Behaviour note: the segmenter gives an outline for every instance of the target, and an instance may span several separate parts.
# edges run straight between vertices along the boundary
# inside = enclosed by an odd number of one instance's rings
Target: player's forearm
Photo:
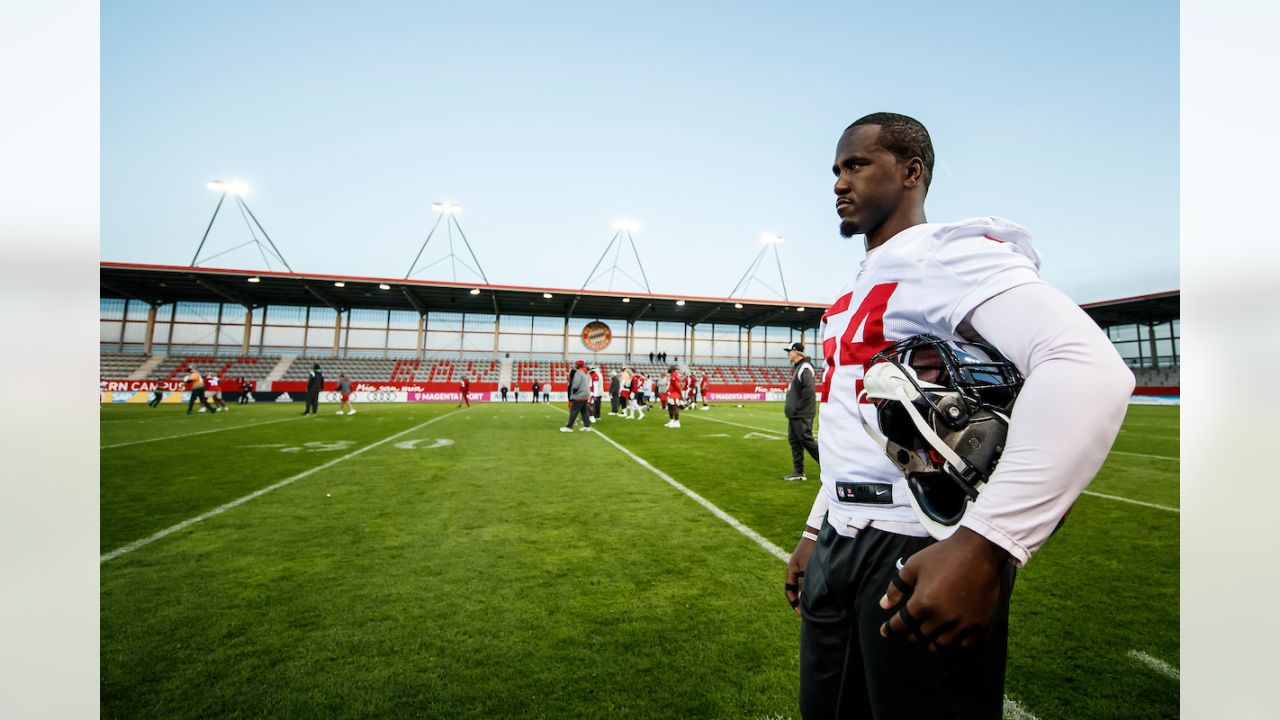
[[[1101,330],[1069,299],[1047,286],[1037,284],[1016,288],[983,304],[972,314],[971,323],[975,330],[1010,359],[1027,378],[1013,411],[1004,453],[990,481],[961,523],[1005,549],[1022,565],[1044,543],[1104,462],[1123,420],[1134,384],[1133,376]]]

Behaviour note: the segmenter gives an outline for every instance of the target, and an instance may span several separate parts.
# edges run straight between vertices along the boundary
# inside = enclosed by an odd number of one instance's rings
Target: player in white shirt
[[[1014,573],[1044,542],[1103,463],[1126,409],[1134,378],[1106,337],[1075,303],[1039,279],[1039,259],[1026,229],[995,217],[945,224],[928,224],[923,208],[935,158],[926,128],[907,116],[879,112],[854,122],[839,139],[834,166],[836,206],[842,236],[864,235],[867,252],[859,270],[824,315],[820,332],[826,367],[820,388],[822,484],[787,571],[785,594],[802,618],[800,704],[804,718],[1001,718],[1009,604]],[[858,413],[876,423],[873,405],[859,402],[863,375],[872,356],[890,344],[924,332],[949,340],[984,339],[1015,364],[1026,379],[1013,411],[1002,461],[951,537],[934,542],[907,500],[909,491],[901,473],[863,429]]]

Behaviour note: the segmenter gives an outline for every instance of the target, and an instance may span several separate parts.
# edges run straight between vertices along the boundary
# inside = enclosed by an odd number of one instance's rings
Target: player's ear
[[[910,189],[923,184],[924,178],[924,165],[922,160],[917,157],[912,157],[905,165],[904,187]]]

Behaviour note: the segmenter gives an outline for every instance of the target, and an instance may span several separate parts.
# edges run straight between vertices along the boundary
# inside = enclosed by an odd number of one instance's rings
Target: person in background
[[[617,416],[619,409],[619,401],[621,385],[617,371],[610,372],[610,380],[609,391],[611,399],[611,410],[610,415]]]
[[[819,461],[818,445],[812,434],[812,427],[816,411],[816,379],[812,361],[804,354],[805,346],[797,341],[786,348],[793,369],[785,400],[784,413],[788,420],[788,439],[792,450],[793,472],[783,478],[790,481],[803,481],[807,479],[804,467],[804,455],[807,450],[815,461]]]
[[[500,388],[501,402],[508,402],[508,397],[509,389],[506,385],[502,385]]]
[[[312,368],[308,373],[305,406],[303,415],[311,414],[314,417],[318,412],[318,404],[320,392],[323,388],[324,378],[318,363],[314,363]]]
[[[462,401],[458,403],[457,407],[461,408],[465,402],[467,408],[471,408],[469,401],[469,382],[466,376],[462,375],[459,385]]]
[[[669,428],[680,428],[679,417],[682,389],[682,383],[677,366],[673,364],[668,367],[668,390],[666,400],[666,405],[670,420],[663,426]]]
[[[539,397],[541,390],[542,385],[540,381],[534,380],[532,384],[532,396],[535,403],[539,401]],[[518,396],[517,401],[518,403]]]
[[[514,402],[517,403],[519,402],[520,392],[520,387],[518,382],[512,384],[512,391],[514,398]]]
[[[354,415],[356,412],[350,402],[351,384],[345,373],[340,375],[337,388],[340,395],[340,409],[335,413],[341,415],[344,414],[342,407],[347,409],[346,415]]]
[[[598,366],[594,366],[590,369],[591,389],[591,406],[592,416],[595,421],[599,421],[603,394],[603,383],[601,374]]]
[[[575,368],[570,374],[568,395],[570,403],[569,417],[566,425],[560,428],[560,432],[572,432],[573,426],[578,416],[581,415],[583,423],[582,431],[591,431],[591,418],[588,406],[590,399],[590,378],[583,368],[585,362],[579,359]]]
[[[149,407],[154,409],[162,402],[164,394],[163,388],[161,383],[157,382],[152,392],[152,398],[148,403]]]
[[[219,410],[225,411],[229,409],[222,397],[221,382],[219,376],[215,374],[211,374],[208,379],[209,392],[212,400]]]
[[[210,405],[205,394],[205,384],[203,378],[195,366],[191,366],[189,375],[185,378],[185,383],[190,392],[187,414],[192,414],[192,410],[195,403],[198,399],[204,410],[208,410],[211,414],[217,412],[217,408]]]

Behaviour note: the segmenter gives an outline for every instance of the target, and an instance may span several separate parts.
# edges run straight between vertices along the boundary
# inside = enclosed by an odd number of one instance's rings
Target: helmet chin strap
[[[906,373],[912,372],[911,367],[904,368],[891,363],[875,365],[863,378],[864,389],[858,396],[859,403],[868,396],[871,390],[875,391],[874,399],[896,400],[901,403],[921,435],[949,464],[958,473],[970,466],[954,450],[943,441],[925,420],[913,403],[914,396],[919,396],[918,383],[907,377]],[[877,430],[870,426],[860,410],[858,415],[864,429],[881,448],[887,450],[887,439]],[[908,395],[908,387],[912,393]]]

